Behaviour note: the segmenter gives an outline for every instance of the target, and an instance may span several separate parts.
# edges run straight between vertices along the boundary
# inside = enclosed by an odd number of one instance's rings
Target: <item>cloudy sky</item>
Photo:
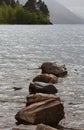
[[[80,16],[84,18],[84,0],[55,0],[59,2],[69,9],[73,12],[77,14],[79,16]],[[26,3],[24,2],[28,0],[26,0],[18,0],[20,1],[24,3]],[[54,0],[50,0],[52,1]]]

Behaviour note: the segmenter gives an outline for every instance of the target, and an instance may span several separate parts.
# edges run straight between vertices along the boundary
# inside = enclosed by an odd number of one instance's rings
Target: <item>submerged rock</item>
[[[47,62],[46,62],[41,65],[42,73],[52,74],[58,77],[63,77],[67,75],[67,70],[64,64],[63,66],[62,66],[55,63]]]
[[[11,130],[30,130],[27,128],[14,128]]]
[[[38,124],[36,128],[36,130],[58,130],[54,128],[47,125],[42,124]]]
[[[19,126],[15,126],[15,127],[11,129],[14,130],[35,130],[36,128],[36,126],[34,125],[17,125]]]
[[[51,74],[40,74],[42,75],[37,75],[33,80],[33,82],[38,81],[39,82],[52,83],[53,83],[53,84],[58,82],[58,79],[55,75]]]
[[[44,101],[51,99],[56,99],[54,100],[60,101],[60,97],[52,95],[53,94],[48,94],[36,93],[38,94],[33,94],[28,96],[27,99],[27,105],[26,103],[27,106],[32,104],[35,103],[41,102]]]
[[[18,122],[25,123],[23,122],[34,124],[45,123],[43,124],[55,125],[53,124],[57,125],[61,119],[62,120],[64,117],[64,108],[61,102],[56,100],[57,99],[50,99],[42,102],[34,103],[19,111],[15,116],[15,117]]]
[[[40,83],[41,84],[37,83],[32,83],[34,82],[30,83],[29,88],[29,90],[30,94],[43,93],[49,94],[53,94],[57,93],[57,91],[56,87],[51,84],[48,84],[48,85]]]

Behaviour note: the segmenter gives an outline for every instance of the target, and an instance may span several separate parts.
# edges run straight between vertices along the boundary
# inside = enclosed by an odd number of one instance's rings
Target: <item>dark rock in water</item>
[[[61,102],[56,100],[57,99],[50,99],[42,102],[34,103],[31,105],[30,105],[27,107],[19,111],[15,116],[15,117],[18,122],[23,121],[23,123],[26,122],[26,123],[37,124],[42,123],[51,125],[55,125],[53,124],[57,125],[61,119],[62,120],[64,117],[64,108]]]
[[[55,63],[47,62],[46,62],[41,65],[42,73],[52,74],[58,77],[63,77],[67,75],[67,70],[64,64],[63,66],[62,66]]]
[[[58,101],[60,101],[60,98],[57,96],[55,96],[51,94],[47,94],[37,93],[38,94],[33,94],[28,96],[27,98],[27,102],[26,106],[31,105],[31,104],[40,102],[45,101],[50,99],[54,99]]]
[[[13,88],[15,91],[23,89],[20,87],[13,87]]]
[[[39,83],[41,84],[37,83],[30,83],[29,88],[30,95],[31,94],[40,93],[53,94],[57,93],[57,91],[56,87],[51,84],[46,85],[44,84],[43,84]]]
[[[58,130],[54,128],[47,125],[42,124],[38,124],[36,128],[36,130]]]
[[[52,83],[53,83],[53,84],[58,82],[58,79],[55,75],[51,74],[40,74],[42,75],[37,75],[33,80],[33,82],[38,81],[39,82]]]

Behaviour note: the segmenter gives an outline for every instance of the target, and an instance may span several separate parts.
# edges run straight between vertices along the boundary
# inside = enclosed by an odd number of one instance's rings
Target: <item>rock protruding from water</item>
[[[26,107],[18,112],[15,117],[18,122],[22,122],[20,121],[32,124],[37,124],[42,123],[50,125],[55,125],[53,124],[57,125],[61,119],[62,120],[64,117],[64,108],[61,102],[56,100],[57,99],[48,99],[50,100],[46,100],[42,102],[34,103]]]
[[[45,125],[56,126],[64,117],[64,107],[62,103],[61,102],[60,97],[56,96],[57,90],[55,86],[53,84],[58,82],[58,77],[62,77],[66,75],[67,75],[67,71],[65,67],[66,66],[61,66],[54,63],[47,62],[49,63],[43,63],[40,68],[42,69],[42,74],[38,75],[34,78],[32,83],[30,83],[29,88],[30,95],[28,96],[27,97],[26,107],[20,110],[15,116],[15,117],[18,122],[18,124],[28,124],[38,125],[36,130],[55,130],[57,129],[50,127]],[[40,123],[44,123],[42,124],[41,124]]]
[[[36,130],[58,130],[54,128],[47,125],[42,124],[38,124],[36,128]]]
[[[39,93],[35,94],[32,94],[27,97],[27,102],[26,106],[28,106],[34,103],[42,102],[50,99],[53,99],[57,101],[60,101],[60,97],[52,95],[53,94],[46,94]]]
[[[58,77],[63,77],[67,75],[67,70],[64,64],[63,66],[62,66],[55,63],[47,62],[46,62],[41,65],[42,73],[45,74],[43,73],[52,74]]]
[[[55,75],[51,74],[39,74],[41,75],[37,75],[33,80],[34,83],[36,81],[39,82],[52,83],[53,84],[58,82],[58,79]]]
[[[46,84],[38,83],[34,82],[36,83],[33,82],[31,84],[30,82],[29,89],[30,94],[42,93],[49,94],[56,94],[57,92],[57,90],[55,86],[51,84]]]

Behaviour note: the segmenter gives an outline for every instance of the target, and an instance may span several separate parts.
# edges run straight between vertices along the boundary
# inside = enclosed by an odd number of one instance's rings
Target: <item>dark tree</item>
[[[11,3],[11,0],[2,0],[8,5],[12,4]]]
[[[10,0],[0,0],[0,5],[3,4],[4,1],[7,5],[10,4]]]
[[[19,0],[17,0],[16,3],[16,5],[19,5],[19,3],[20,5]]]
[[[3,0],[0,0],[0,6],[3,2]]]
[[[15,0],[10,0],[11,3],[9,4],[13,7],[17,6],[16,5],[16,4]]]
[[[37,3],[37,9],[41,9],[40,8],[42,4],[42,0],[39,0]]]
[[[40,6],[40,9],[39,9],[44,15],[49,16],[49,11],[47,6],[43,1]]]
[[[28,0],[24,6],[27,10],[32,11],[36,11],[36,0]]]
[[[16,5],[16,4],[15,0],[0,0],[0,5],[3,4],[4,1],[7,5],[11,5],[13,7],[17,6]]]

